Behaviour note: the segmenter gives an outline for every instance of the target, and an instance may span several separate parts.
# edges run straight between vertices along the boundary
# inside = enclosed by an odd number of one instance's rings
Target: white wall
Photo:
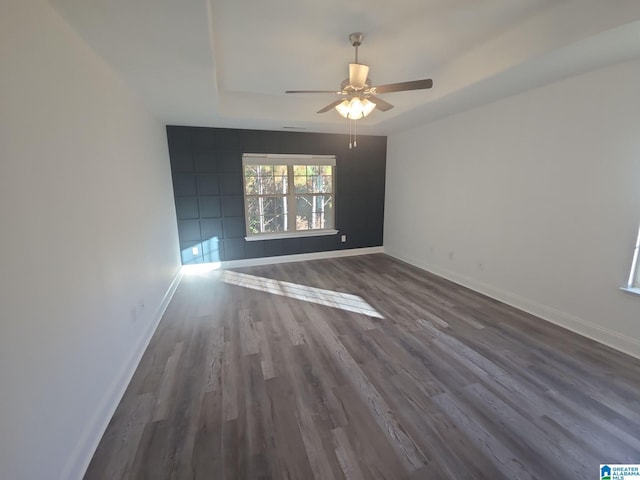
[[[178,246],[165,131],[112,72],[42,0],[2,0],[0,14],[0,478],[12,480],[78,478],[107,421],[158,316],[159,309],[179,267]],[[138,307],[135,323],[132,318],[132,309]]]
[[[640,217],[640,96],[638,92],[640,60],[578,76],[389,137],[384,242],[386,252],[640,357],[640,297],[617,290],[626,284]]]

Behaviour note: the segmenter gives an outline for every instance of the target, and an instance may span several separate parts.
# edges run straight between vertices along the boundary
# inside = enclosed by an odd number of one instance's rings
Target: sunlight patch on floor
[[[221,262],[213,262],[211,263],[191,264],[182,266],[182,273],[186,275],[196,275],[196,276],[208,274],[213,271],[220,270],[221,268]]]
[[[359,296],[282,281],[226,270],[221,273],[223,281],[230,284],[296,299],[340,309],[378,318],[384,317]]]

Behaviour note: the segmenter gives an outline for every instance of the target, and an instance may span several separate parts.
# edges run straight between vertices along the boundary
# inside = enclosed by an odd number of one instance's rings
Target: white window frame
[[[639,228],[638,236],[635,244],[631,268],[629,276],[626,287],[622,287],[622,291],[623,290],[640,295],[640,230]]]
[[[333,235],[338,233],[338,229],[317,229],[295,230],[295,208],[291,208],[295,203],[295,194],[293,171],[293,165],[319,165],[332,166],[332,192],[326,195],[332,195],[333,215],[331,224],[335,226],[336,196],[336,157],[332,155],[273,154],[245,153],[242,160],[243,172],[243,191],[246,234],[245,241],[253,241],[275,239]],[[288,224],[293,226],[294,230],[284,232],[264,233],[250,233],[248,205],[247,201],[245,167],[247,165],[286,165],[288,169],[288,187],[285,195],[291,216]]]

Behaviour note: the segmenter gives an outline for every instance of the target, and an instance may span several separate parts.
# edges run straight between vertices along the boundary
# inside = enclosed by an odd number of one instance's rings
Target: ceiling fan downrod
[[[357,32],[349,34],[349,39],[351,43],[355,48],[355,62],[357,65],[358,61],[358,48],[362,43],[364,37],[363,33],[359,32]]]

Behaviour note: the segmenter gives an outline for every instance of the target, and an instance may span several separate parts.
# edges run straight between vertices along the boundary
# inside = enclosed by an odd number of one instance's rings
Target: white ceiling
[[[49,0],[54,7],[90,46],[100,55],[166,124],[273,129],[296,127],[319,132],[346,132],[346,121],[333,110],[321,115],[314,112],[335,99],[331,94],[284,95],[286,89],[337,89],[347,74],[348,63],[353,61],[354,51],[347,38],[350,32],[361,31],[366,35],[359,52],[360,62],[371,66],[370,77],[375,85],[432,77],[435,87],[426,91],[400,92],[382,96],[396,107],[385,113],[377,111],[358,123],[360,133],[386,134],[433,120],[584,71],[614,62],[640,57],[640,1],[634,0],[435,0],[287,0]]]

